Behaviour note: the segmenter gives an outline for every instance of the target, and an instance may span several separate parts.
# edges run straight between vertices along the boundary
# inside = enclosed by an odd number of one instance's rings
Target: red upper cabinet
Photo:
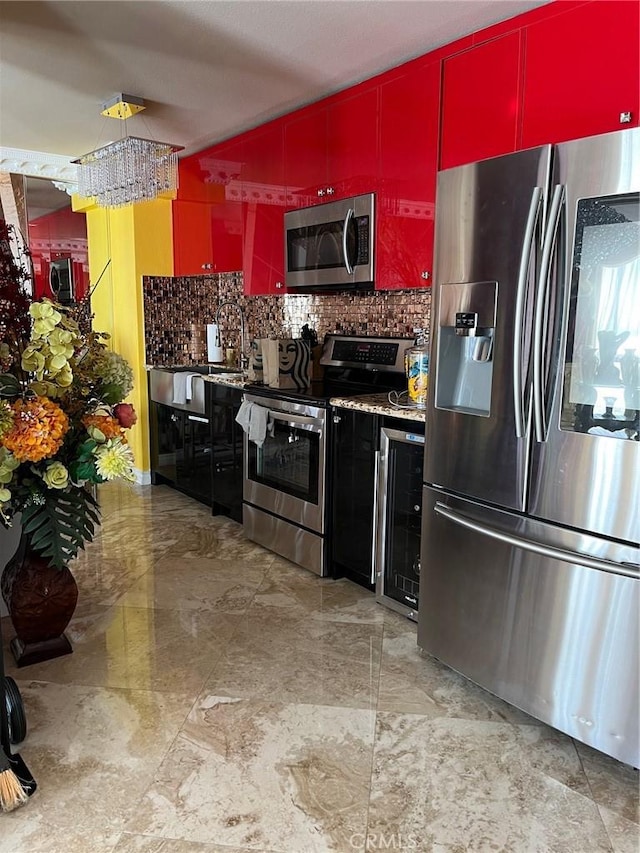
[[[211,240],[213,271],[217,273],[238,271],[242,269],[242,213],[240,188],[243,163],[243,149],[242,138],[236,138],[227,143],[216,146],[198,155],[199,166],[208,192],[211,228]]]
[[[378,171],[378,95],[377,86],[367,89],[360,89],[354,94],[342,95],[327,108],[327,131],[328,135],[327,156],[327,183],[325,201],[334,198],[341,198],[375,191]]]
[[[185,166],[181,164],[179,197],[173,204],[174,262],[174,276],[198,275],[242,270],[242,214],[240,190],[240,173],[242,166],[241,141],[217,145],[189,158]]]
[[[372,85],[307,107],[295,113],[286,122],[284,143],[285,175],[288,209],[308,206],[375,190],[375,184],[378,168],[377,135],[377,87]]]
[[[424,65],[411,65],[405,73],[381,85],[379,90],[380,120],[380,167],[377,198],[376,289],[387,289],[426,286],[429,282],[433,266],[434,221],[437,172],[441,62]]]
[[[195,202],[175,200],[172,204],[174,251],[174,276],[201,275],[213,271],[213,262],[209,206],[200,202]]]
[[[596,0],[563,12],[561,4],[552,4],[560,10],[555,16],[531,25],[526,30],[525,66],[521,147],[526,148],[545,143],[553,143],[617,130],[639,124],[640,102],[640,4],[635,0]],[[631,113],[631,122],[620,123],[620,113]]]
[[[293,114],[286,121],[284,132],[284,158],[287,208],[292,209],[304,207],[326,200],[325,191],[327,184],[327,111],[325,107],[314,104]]]
[[[518,129],[518,106],[521,77],[522,35],[518,30],[479,45],[444,61],[440,165],[442,169],[512,152],[517,149]]]
[[[284,251],[283,244],[284,224],[283,220],[286,202],[284,166],[284,145],[283,122],[276,121],[244,135],[243,156],[244,163],[241,180],[243,223],[243,258],[244,292],[248,295],[284,293]]]

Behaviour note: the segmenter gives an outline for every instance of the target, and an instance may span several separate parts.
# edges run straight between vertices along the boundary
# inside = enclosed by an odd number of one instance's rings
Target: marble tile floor
[[[415,625],[376,604],[372,594],[348,581],[321,580],[244,539],[242,527],[165,487],[125,487],[113,484],[99,489],[104,521],[96,539],[72,566],[80,591],[79,605],[68,631],[74,654],[17,671],[7,648],[12,626],[3,619],[6,667],[20,685],[30,729],[20,751],[37,780],[38,790],[25,806],[0,817],[0,853],[359,853],[382,850],[430,852],[511,851],[518,853],[638,853],[638,773],[529,718],[417,651]]]

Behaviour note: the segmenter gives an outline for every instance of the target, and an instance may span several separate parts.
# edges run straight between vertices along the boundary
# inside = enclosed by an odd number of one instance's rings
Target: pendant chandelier
[[[178,164],[177,153],[183,147],[138,137],[126,135],[122,138],[82,156],[73,162],[78,165],[78,194],[84,198],[95,197],[98,206],[111,208],[154,199],[160,194],[176,190],[178,185]],[[103,105],[102,115],[125,120],[145,108],[143,100],[134,96],[119,94]]]

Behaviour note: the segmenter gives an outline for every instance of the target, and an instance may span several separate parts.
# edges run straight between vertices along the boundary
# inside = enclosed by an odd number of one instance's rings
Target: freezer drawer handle
[[[434,512],[458,525],[521,549],[533,552],[543,556],[635,579],[640,579],[640,565],[629,563],[621,564],[610,561],[587,556],[576,552],[545,545],[535,541],[514,536],[507,533],[481,524],[456,512],[438,501],[434,507]]]

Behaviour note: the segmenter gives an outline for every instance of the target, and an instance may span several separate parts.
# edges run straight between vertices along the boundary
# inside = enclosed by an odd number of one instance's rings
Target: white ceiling
[[[118,92],[144,97],[148,109],[127,122],[127,133],[182,145],[190,153],[308,103],[478,29],[543,4],[549,0],[231,0],[159,2],[155,0],[66,0],[62,2],[1,0],[0,13],[0,146],[74,158],[123,135],[123,123],[100,116],[101,105]]]

